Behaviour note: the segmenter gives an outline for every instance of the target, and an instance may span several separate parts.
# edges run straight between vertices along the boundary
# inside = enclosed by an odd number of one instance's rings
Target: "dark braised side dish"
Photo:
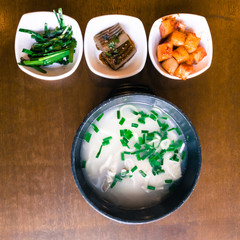
[[[136,48],[134,43],[130,37],[128,36],[119,23],[116,24],[100,32],[94,36],[94,40],[96,44],[97,49],[101,50],[102,52],[99,56],[99,58],[102,62],[110,67],[114,70],[116,70],[123,66],[123,65],[131,59],[136,52]]]

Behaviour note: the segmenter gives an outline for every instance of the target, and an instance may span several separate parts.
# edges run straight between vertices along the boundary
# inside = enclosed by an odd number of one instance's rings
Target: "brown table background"
[[[26,1],[22,0],[10,1],[0,0],[0,11],[0,155],[0,240],[15,239],[53,240],[98,239],[137,239],[141,240],[150,239],[208,239],[240,239],[240,158],[240,94],[239,72],[240,32],[240,0],[203,0],[199,1],[167,0],[143,0],[99,1],[95,0],[79,1],[64,0],[48,1]],[[202,165],[201,174],[194,192],[183,206],[171,215],[159,221],[143,225],[125,225],[109,220],[93,210],[84,200],[77,189],[71,172],[70,159],[72,141],[78,127],[88,112],[104,100],[112,88],[120,82],[130,82],[148,84],[157,95],[169,100],[183,110],[193,123],[199,136],[202,148]],[[148,58],[145,67],[142,72],[132,78],[119,81],[114,80],[106,81],[92,74],[86,64],[84,56],[76,72],[66,79],[52,82],[35,79],[22,72],[17,66],[14,54],[14,39],[19,20],[24,13],[36,11],[50,11],[62,7],[64,13],[76,19],[80,25],[83,35],[88,21],[95,16],[114,13],[130,15],[140,18],[144,24],[148,38],[151,25],[157,18],[173,13],[184,12],[197,14],[205,16],[211,29],[214,49],[213,61],[210,69],[198,77],[184,81],[169,80],[159,75]]]

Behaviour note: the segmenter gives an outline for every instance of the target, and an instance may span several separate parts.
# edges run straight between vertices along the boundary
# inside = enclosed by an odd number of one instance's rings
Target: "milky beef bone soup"
[[[151,206],[162,199],[173,187],[177,180],[181,178],[187,158],[187,152],[184,135],[173,119],[158,108],[142,104],[133,105],[125,104],[110,109],[99,115],[91,124],[85,134],[80,151],[81,163],[84,173],[88,181],[101,196],[112,203],[127,208],[135,208]]]

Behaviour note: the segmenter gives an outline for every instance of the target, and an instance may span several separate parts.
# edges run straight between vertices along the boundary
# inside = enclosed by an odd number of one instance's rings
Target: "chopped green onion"
[[[174,130],[179,134],[177,135],[182,135],[182,134],[179,128],[178,127],[169,129],[167,130],[170,131]]]
[[[167,180],[165,180],[165,183],[172,183],[174,181],[170,179]]]
[[[157,120],[157,117],[153,114],[152,115],[151,113],[150,118],[155,121]]]
[[[104,142],[103,140],[102,146],[105,146],[110,144],[110,141],[109,140],[105,140]]]
[[[148,133],[150,131],[146,130],[143,130],[140,132],[144,133]]]
[[[160,128],[161,127],[162,127],[163,122],[162,124],[158,119],[157,122]]]
[[[164,131],[170,126],[167,124],[163,123],[161,129],[163,131]]]
[[[100,155],[102,150],[103,145],[102,144],[96,156],[97,159]]]
[[[142,124],[145,124],[145,118],[142,118],[142,117],[138,119],[138,122]]]
[[[136,123],[132,123],[131,126],[135,128],[139,127],[138,126],[138,124]]]
[[[84,168],[86,167],[86,160],[82,160],[81,163],[81,167]]]
[[[122,126],[125,121],[125,118],[123,116],[119,122],[120,126],[121,124]]]
[[[125,152],[121,152],[121,160],[124,161],[125,160],[124,153]]]
[[[150,185],[149,186],[148,184],[147,189],[151,190],[155,190],[155,187]]]
[[[148,175],[145,173],[141,170],[139,170],[139,173],[144,177],[145,177]]]
[[[111,188],[112,188],[116,185],[117,181],[113,181],[110,187]]]
[[[141,158],[139,153],[136,153],[136,157],[139,162],[141,159]]]
[[[185,159],[186,155],[186,152],[184,150],[182,153],[182,158],[181,156],[182,160]]]
[[[127,138],[125,137],[124,136],[122,140],[127,144],[129,142]]]
[[[91,138],[92,134],[88,132],[86,132],[84,138],[84,140],[88,142],[88,144]]]
[[[112,136],[111,136],[104,138],[103,141],[111,140],[112,138]]]
[[[133,134],[131,130],[129,130],[125,129],[124,132],[125,137],[129,140],[133,137]]]
[[[128,147],[129,148],[128,144],[129,143],[124,140],[124,139],[120,139],[120,141],[123,147]]]
[[[155,149],[151,149],[145,153],[142,157],[142,160],[144,160],[149,157],[151,156],[151,153],[152,155],[155,151]]]
[[[139,142],[140,145],[144,144],[143,138],[141,137],[138,138]]]
[[[133,176],[134,175],[129,175],[129,178],[132,178]]]
[[[142,111],[140,111],[139,114],[140,114],[142,118],[146,118],[150,116]]]
[[[151,149],[151,145],[148,144],[144,144],[144,147],[147,149]]]
[[[161,167],[162,166],[154,166],[152,170],[152,172],[154,176],[157,175],[158,175],[165,172]]]
[[[173,161],[179,162],[179,159],[178,159],[176,154],[175,154],[169,159]]]
[[[136,171],[138,167],[136,166],[135,166],[131,169],[131,173],[132,172]]]
[[[160,116],[153,110],[151,110],[151,113],[155,115],[156,117]]]
[[[124,130],[120,130],[120,136],[123,137],[124,135]]]
[[[141,145],[137,143],[136,144],[135,142],[134,147],[139,150],[140,148],[141,150]]]
[[[103,117],[104,113],[101,113],[96,120],[99,121],[101,121],[99,120]]]
[[[122,181],[122,177],[121,173],[117,173],[119,174],[116,174],[112,183],[110,187],[111,188],[113,188],[116,184],[118,182]]]
[[[138,115],[139,113],[133,110],[132,109],[132,113],[135,115]]]
[[[144,144],[146,140],[146,136],[144,132],[143,137],[143,144]]]
[[[146,137],[146,140],[150,141],[153,140],[154,136],[154,132],[150,133],[148,133]]]
[[[100,130],[98,128],[95,124],[91,124],[91,125],[93,129],[96,133]]]
[[[168,151],[174,151],[178,148],[182,146],[183,143],[182,140],[178,139],[180,140],[175,141],[177,142],[172,141],[172,142],[169,146],[167,150]]]
[[[161,119],[167,120],[167,117],[161,117]]]
[[[182,133],[178,127],[175,129],[178,134],[178,135],[182,135]]]
[[[120,119],[121,115],[119,109],[117,112],[117,119]]]

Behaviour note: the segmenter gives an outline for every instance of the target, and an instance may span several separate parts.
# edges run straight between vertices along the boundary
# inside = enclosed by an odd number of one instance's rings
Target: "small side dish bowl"
[[[21,70],[31,76],[39,79],[46,80],[59,80],[67,77],[71,75],[77,68],[81,60],[83,52],[83,40],[81,30],[77,21],[67,15],[63,14],[63,18],[65,25],[71,25],[73,30],[73,36],[77,42],[73,59],[73,63],[70,63],[66,65],[62,65],[55,63],[51,65],[42,68],[48,72],[46,73],[42,73],[30,67],[18,65]],[[49,29],[53,30],[60,25],[59,24],[55,15],[53,12],[33,12],[31,13],[27,13],[22,16],[18,25],[16,34],[15,39],[15,55],[17,63],[20,62],[20,58],[24,57],[28,58],[26,53],[21,52],[23,48],[30,49],[32,44],[36,42],[34,39],[32,39],[30,34],[19,32],[19,29],[22,28],[28,29],[37,32],[44,32],[44,24],[47,23]]]
[[[200,45],[206,50],[207,56],[200,62],[194,65],[193,71],[188,77],[188,79],[195,77],[201,74],[207,70],[210,66],[212,61],[213,49],[212,39],[210,31],[208,24],[206,20],[203,16],[196,15],[192,14],[181,13],[177,14],[174,14],[162,17],[155,21],[152,26],[150,32],[148,42],[148,47],[149,55],[153,65],[156,69],[159,72],[165,77],[177,80],[182,80],[175,76],[171,75],[166,72],[158,61],[156,51],[157,53],[157,47],[161,39],[159,28],[163,19],[167,17],[174,17],[178,20],[182,21],[186,26],[186,30],[193,31],[197,36],[201,38]]]
[[[147,56],[147,42],[146,33],[143,24],[140,19],[131,16],[121,15],[106,15],[93,18],[88,22],[85,32],[84,41],[84,52],[86,61],[90,70],[95,74],[102,77],[112,79],[120,79],[130,77],[140,72],[143,68],[145,64]],[[128,34],[135,44],[137,51],[133,57],[122,67],[116,71],[112,69],[104,64],[99,60],[99,55],[101,51],[97,49],[94,41],[94,37],[97,33],[119,22],[125,32]]]

